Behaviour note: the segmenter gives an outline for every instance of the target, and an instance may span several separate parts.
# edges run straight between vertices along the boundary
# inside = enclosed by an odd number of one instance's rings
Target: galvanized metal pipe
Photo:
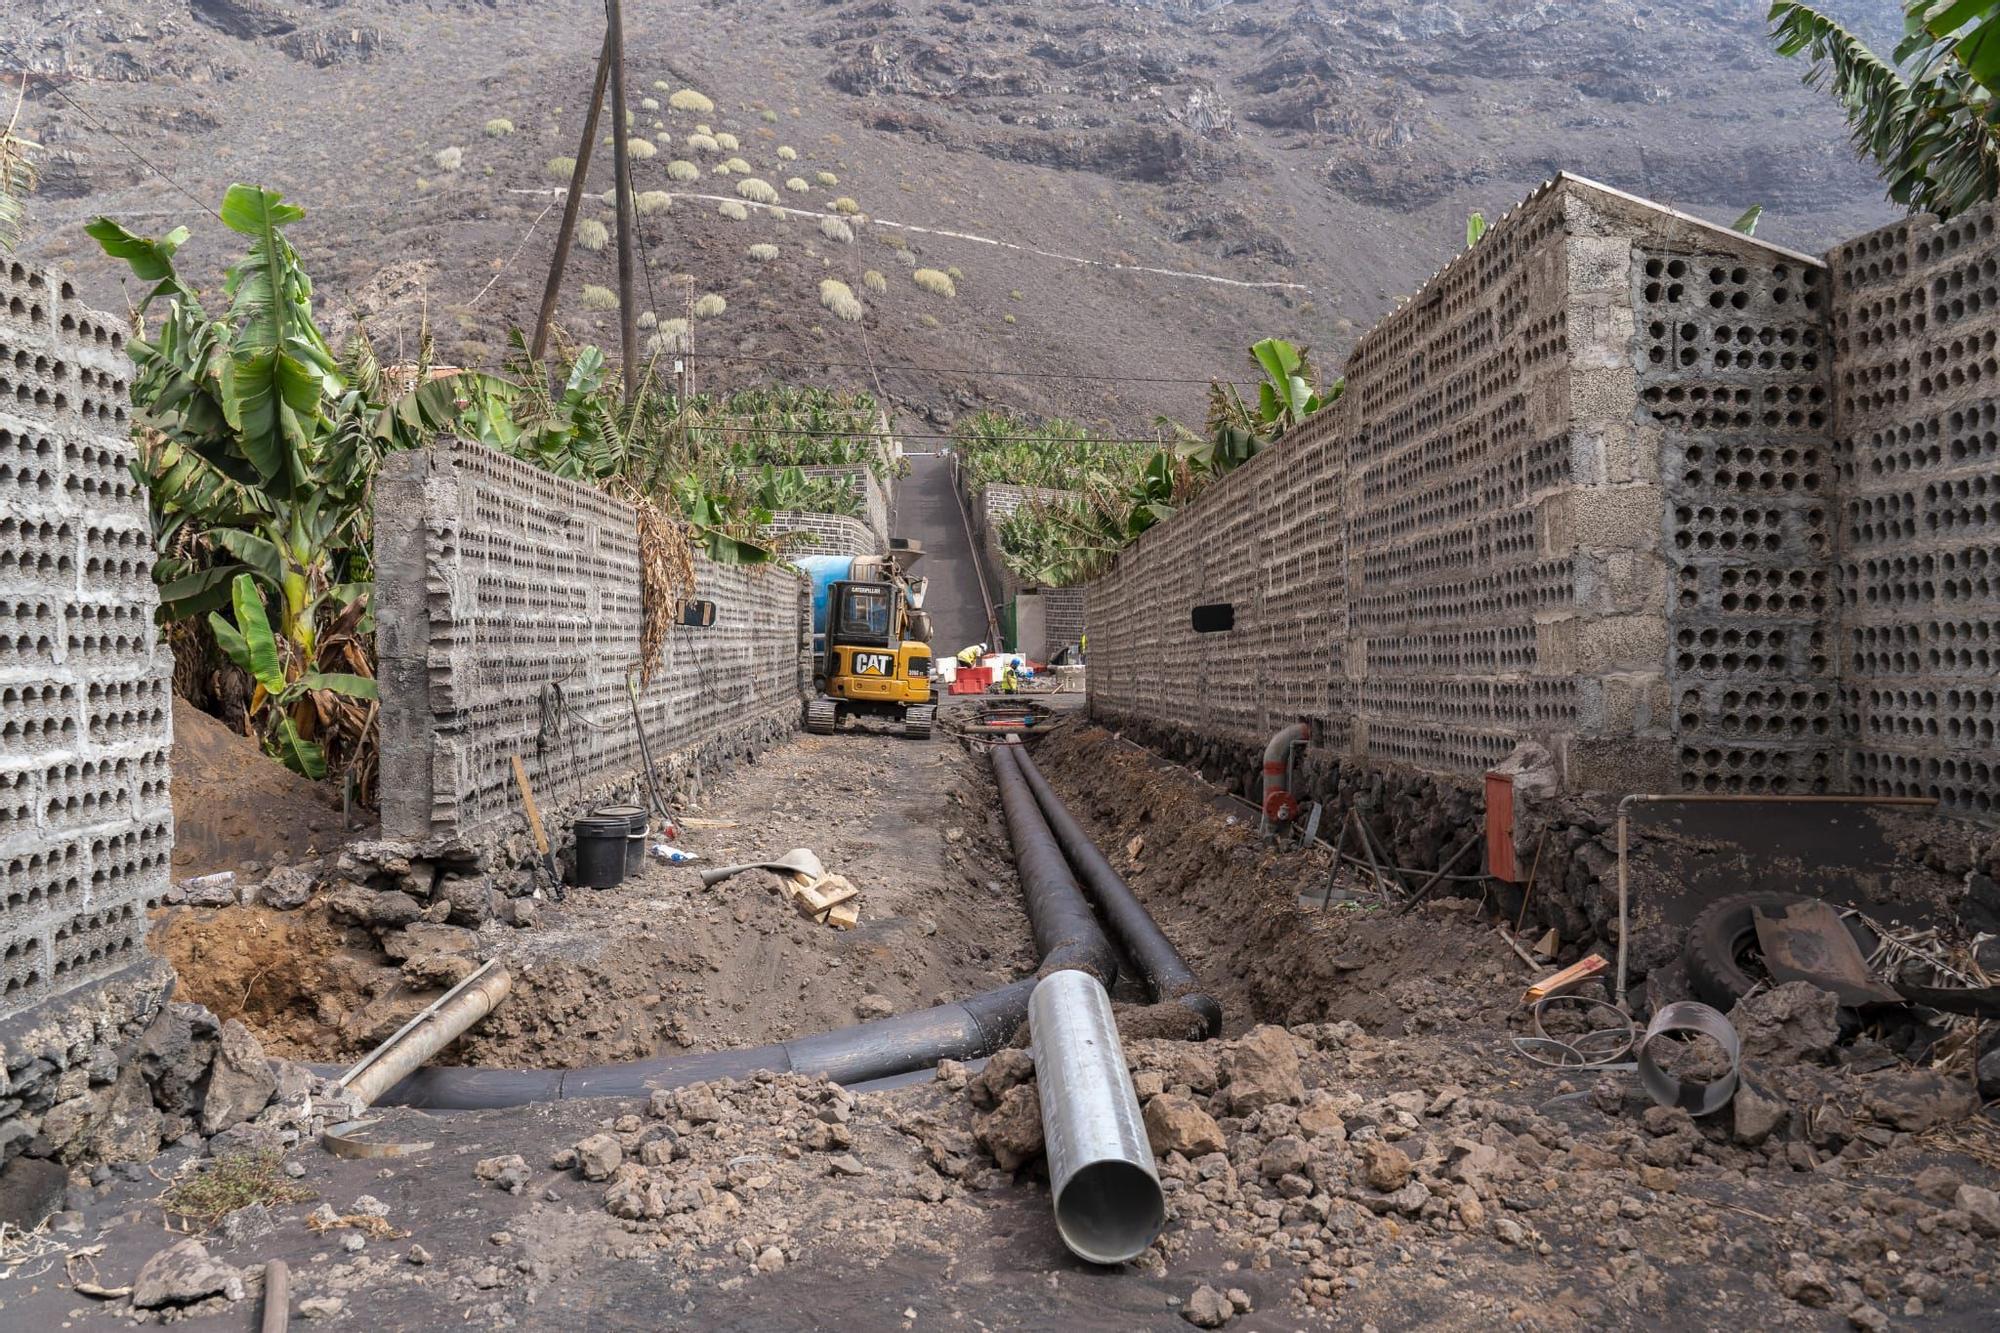
[[[1144,977],[1153,1002],[1178,1002],[1200,1017],[1208,1036],[1219,1035],[1223,1015],[1219,1003],[1206,994],[1191,968],[1062,800],[1058,797],[1023,746],[1007,747],[1015,751],[1017,768],[1035,798],[1048,825],[1096,908],[1102,913],[1119,944]]]
[[[1102,1265],[1124,1263],[1147,1251],[1165,1224],[1164,1196],[1105,988],[1090,974],[1072,969],[1047,974],[1037,985],[1030,1000],[1031,1035],[1056,1226],[1066,1246],[1081,1259]]]

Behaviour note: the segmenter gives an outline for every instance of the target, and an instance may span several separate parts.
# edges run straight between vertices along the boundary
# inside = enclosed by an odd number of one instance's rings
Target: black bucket
[[[592,818],[626,820],[629,829],[624,864],[625,874],[629,876],[639,873],[644,866],[648,827],[648,817],[645,808],[634,804],[605,805],[590,812]]]
[[[572,827],[576,850],[575,882],[580,886],[605,889],[618,885],[625,876],[627,845],[630,835],[629,818],[592,815],[577,819]]]

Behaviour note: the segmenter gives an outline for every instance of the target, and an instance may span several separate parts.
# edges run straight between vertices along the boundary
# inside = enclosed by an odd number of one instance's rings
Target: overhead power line
[[[856,440],[933,440],[958,441],[964,438],[951,432],[864,431],[822,430],[787,427],[742,426],[696,423],[688,426],[689,432],[710,431],[795,438],[832,438]],[[1055,444],[1082,448],[1100,445],[1144,445],[1160,447],[1166,442],[1157,437],[1089,437],[1081,439],[1063,438],[1031,434],[1009,435],[982,435],[977,438],[982,442],[1018,442]]]
[[[115,131],[111,129],[69,95],[54,79],[31,68],[10,43],[7,54],[16,61],[21,73],[40,82],[93,126],[108,136],[130,155],[174,189],[219,221],[223,220],[216,208],[196,195],[167,172],[154,163]]]
[[[691,352],[684,355],[721,361],[788,366],[799,368],[848,368],[986,377],[1130,383],[1208,384],[1218,382],[1248,383],[1248,381],[1223,381],[1216,377],[1186,377],[980,369],[964,366],[948,366],[820,360],[801,356],[766,357],[726,352]]]

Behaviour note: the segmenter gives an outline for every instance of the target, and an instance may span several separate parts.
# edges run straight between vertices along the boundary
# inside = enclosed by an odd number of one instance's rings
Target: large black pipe
[[[1004,744],[991,749],[992,764],[1040,957],[1042,976],[1069,967],[1093,973],[1109,992],[1117,980],[1117,956],[1077,883],[1066,859],[1023,773],[1028,764],[1019,744]]]
[[[1222,1012],[1219,1003],[1204,992],[1197,977],[1130,888],[1056,794],[1021,745],[998,747],[1015,753],[1016,770],[1034,798],[1052,833],[1130,960],[1140,969],[1154,1002],[1174,1001],[1198,1014],[1211,1038],[1221,1032]]]
[[[635,1096],[716,1079],[747,1077],[761,1071],[809,1073],[852,1085],[932,1066],[944,1059],[974,1059],[991,1053],[1009,1041],[1025,1020],[1035,978],[1028,978],[958,1002],[783,1042],[726,1051],[656,1057],[577,1069],[512,1070],[458,1066],[423,1068],[401,1081],[379,1103],[442,1110],[485,1109],[584,1097]],[[1116,981],[1116,952],[1095,918],[1010,751],[1019,747],[998,747],[994,752],[994,767],[1028,913],[1042,962],[1037,975],[1067,968],[1089,971],[1108,987]]]
[[[512,1070],[470,1067],[429,1067],[417,1071],[394,1086],[380,1103],[440,1110],[490,1109],[564,1099],[635,1096],[717,1079],[740,1079],[765,1071],[821,1075],[848,1086],[932,1066],[945,1059],[970,1060],[989,1054],[1008,1042],[1024,1020],[1035,979],[1027,978],[963,1001],[779,1043],[714,1052],[653,1057],[623,1063],[575,1069]]]

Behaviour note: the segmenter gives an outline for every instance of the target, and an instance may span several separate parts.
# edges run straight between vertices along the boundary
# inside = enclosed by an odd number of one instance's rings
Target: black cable
[[[689,352],[687,356],[746,363],[780,365],[802,368],[851,368],[890,371],[896,370],[938,374],[1096,382],[1201,384],[1222,383],[1217,378],[1141,376],[1114,374],[1080,374],[1068,372],[1045,372],[973,369],[969,367],[930,366],[911,364],[825,361],[793,357],[763,357],[727,352]],[[1246,385],[1249,381],[1227,381]]]
[[[935,432],[812,430],[803,428],[718,425],[698,423],[690,427],[692,432],[710,431],[807,438],[833,438],[859,440],[961,440],[967,438],[950,432]],[[1161,447],[1165,442],[1155,437],[1091,437],[1084,439],[1054,439],[1045,435],[1024,434],[1020,435],[982,435],[975,438],[980,442],[1007,442],[1048,443],[1082,446],[1107,445],[1146,445]]]
[[[10,43],[8,54],[19,63],[20,72],[27,77],[37,80],[46,86],[94,127],[111,138],[149,170],[220,222],[224,221],[218,210],[205,202],[142,154],[68,95],[54,79],[29,67]]]

